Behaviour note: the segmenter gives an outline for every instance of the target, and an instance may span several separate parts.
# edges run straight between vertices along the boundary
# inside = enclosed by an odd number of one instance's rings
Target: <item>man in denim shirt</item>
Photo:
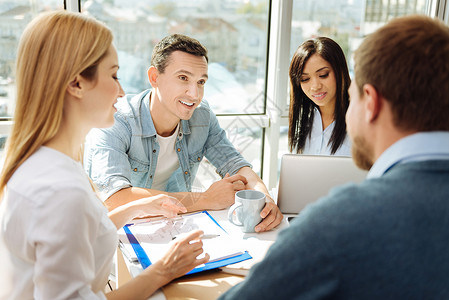
[[[272,229],[282,221],[282,214],[269,196],[266,187],[248,163],[227,139],[225,131],[220,127],[216,117],[203,97],[205,84],[208,78],[208,65],[207,50],[196,40],[183,35],[176,34],[165,37],[154,49],[148,75],[152,88],[137,95],[128,95],[118,101],[114,127],[107,129],[96,129],[90,132],[86,143],[85,156],[85,166],[88,173],[103,194],[108,208],[113,209],[134,200],[162,194],[176,198],[190,211],[206,209],[223,209],[233,204],[235,191],[245,189],[255,189],[266,193],[268,201],[261,213],[263,221],[256,227],[256,231],[264,231]],[[214,183],[203,193],[191,192],[193,179],[204,156],[215,166],[223,179]],[[162,196],[154,197],[155,214],[164,210],[164,205],[159,204]],[[180,203],[173,199],[175,205]]]

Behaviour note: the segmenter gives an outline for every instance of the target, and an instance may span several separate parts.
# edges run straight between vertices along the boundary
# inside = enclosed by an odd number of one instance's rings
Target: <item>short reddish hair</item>
[[[404,130],[433,131],[441,130],[449,132],[449,28],[440,21],[424,16],[408,16],[394,19],[373,33],[366,37],[354,55],[355,67],[355,80],[361,94],[364,83],[372,84],[381,95],[390,103],[393,115],[393,122],[399,128]]]

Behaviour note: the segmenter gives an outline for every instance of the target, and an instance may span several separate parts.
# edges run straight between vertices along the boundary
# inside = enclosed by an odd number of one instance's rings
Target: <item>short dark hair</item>
[[[403,130],[428,131],[449,131],[449,28],[440,21],[426,16],[419,16],[415,15],[394,19],[373,33],[367,36],[355,53],[354,57],[355,65],[355,80],[360,93],[363,93],[363,85],[370,84],[389,102],[392,112],[394,125]]]
[[[155,67],[159,72],[164,73],[166,67],[171,54],[176,51],[180,51],[188,53],[196,56],[200,56],[205,57],[206,61],[208,61],[207,53],[207,49],[197,40],[188,36],[180,34],[172,34],[165,37],[154,47],[151,60],[151,65]]]
[[[328,144],[332,144],[331,149],[331,154],[334,154],[342,144],[346,136],[346,130],[345,115],[349,105],[349,99],[348,90],[350,83],[350,79],[347,65],[343,50],[336,42],[329,38],[325,37],[319,37],[317,38],[308,40],[299,46],[292,58],[289,71],[291,89],[290,94],[289,127],[288,137],[289,139],[289,148],[291,152],[302,153],[305,145],[306,139],[310,136],[313,122],[315,103],[309,99],[302,89],[300,80],[303,72],[304,67],[310,57],[315,54],[319,55],[330,64],[335,75],[336,83],[336,101],[334,114],[335,126]]]

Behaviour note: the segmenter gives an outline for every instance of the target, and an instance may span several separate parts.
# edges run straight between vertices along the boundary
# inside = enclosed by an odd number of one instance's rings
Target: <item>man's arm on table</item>
[[[154,196],[161,194],[169,195],[175,198],[179,201],[186,207],[188,212],[203,210],[220,210],[228,207],[234,203],[235,192],[239,190],[245,189],[245,185],[248,181],[240,174],[236,174],[225,178],[214,183],[204,192],[180,192],[172,193],[156,190],[137,187],[130,187],[119,190],[108,198],[105,202],[106,206],[110,211],[120,206],[135,200],[142,198]]]
[[[263,220],[260,224],[255,227],[256,232],[261,232],[270,230],[277,226],[282,222],[283,216],[278,207],[274,202],[269,193],[265,185],[259,176],[249,167],[243,167],[236,173],[244,176],[247,180],[246,189],[251,189],[260,191],[266,194],[267,199],[266,204],[264,208],[261,213]]]

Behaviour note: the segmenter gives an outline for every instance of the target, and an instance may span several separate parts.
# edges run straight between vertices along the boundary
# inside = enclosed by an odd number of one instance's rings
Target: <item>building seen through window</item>
[[[166,35],[174,33],[181,33],[197,39],[208,49],[209,65],[209,78],[205,88],[205,97],[216,114],[264,114],[264,98],[259,96],[264,94],[268,32],[268,12],[269,2],[265,0],[253,1],[224,1],[220,0],[186,1],[153,0],[143,1],[139,0],[113,1],[90,0],[82,2],[82,12],[91,15],[107,24],[114,33],[120,64],[119,77],[126,93],[137,93],[149,87],[146,71],[150,64],[152,48]]]

